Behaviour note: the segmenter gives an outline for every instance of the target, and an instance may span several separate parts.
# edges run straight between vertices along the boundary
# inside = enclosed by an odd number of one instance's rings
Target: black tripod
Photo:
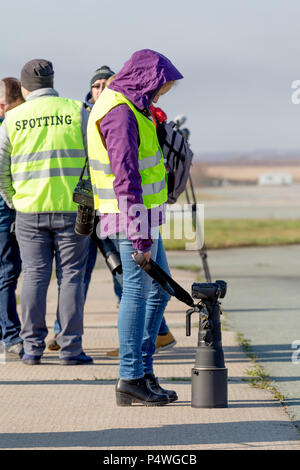
[[[197,206],[195,194],[191,176],[190,174],[188,179],[189,183],[192,199],[192,221],[194,229],[196,232],[196,239],[200,241],[199,225],[197,222]],[[199,254],[202,260],[203,267],[205,275],[205,278],[208,283],[212,282],[209,268],[207,260],[207,253],[206,248],[204,242],[199,249]],[[191,201],[190,195],[187,186],[185,191],[187,203],[190,205]]]
[[[193,184],[190,173],[188,179],[190,189],[191,197],[190,196],[189,191],[187,187],[185,189],[186,199],[189,206],[192,202],[192,221],[194,229],[196,232],[196,239],[200,241],[199,225],[197,222],[197,203]],[[206,248],[204,242],[199,249],[199,254],[202,260],[203,267],[205,275],[206,280],[208,283],[212,282],[209,268],[207,260],[207,253]],[[176,130],[179,131],[186,141],[188,141],[190,135],[190,131],[186,128],[180,129],[181,125],[186,121],[186,117],[182,115],[174,119],[175,127]]]

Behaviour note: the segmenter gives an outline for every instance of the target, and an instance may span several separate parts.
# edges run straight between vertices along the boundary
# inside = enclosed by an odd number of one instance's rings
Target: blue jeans
[[[165,317],[163,317],[161,323],[160,328],[158,334],[159,335],[166,335],[169,331],[169,329],[165,319]]]
[[[132,258],[134,251],[130,240],[119,238],[119,247],[123,271],[123,291],[119,310],[118,321],[118,327],[120,351],[120,367],[119,376],[123,379],[135,379],[143,377],[146,373],[153,373],[153,355],[155,351],[155,344],[157,336],[161,323],[165,308],[170,298],[169,294],[162,289],[147,273],[138,266]],[[164,248],[159,232],[153,238],[153,244],[151,248],[151,258],[159,264],[163,270],[169,273],[168,265]]]
[[[77,355],[82,352],[83,316],[84,295],[83,280],[85,269],[88,245],[88,239],[77,235],[74,231],[76,213],[47,213],[29,214],[17,213],[16,224],[16,231],[21,253],[23,272],[23,280],[21,293],[22,323],[21,337],[24,341],[24,349],[26,354],[40,356],[45,348],[45,339],[48,332],[46,324],[46,300],[48,287],[51,279],[53,259],[56,259],[56,272],[58,287],[58,299],[59,321],[62,329],[58,337],[58,342],[61,347],[60,356],[64,358]]]
[[[0,231],[0,338],[7,347],[17,343],[22,342],[20,335],[21,326],[17,311],[16,302],[16,294],[15,294],[17,283],[21,270],[21,262],[19,248],[18,244],[14,235],[9,232],[9,231]]]
[[[96,263],[98,246],[97,245],[93,238],[89,238],[89,246],[88,250],[86,268],[84,278],[84,299],[86,300],[88,290],[91,279],[91,276]],[[113,277],[114,290],[119,302],[120,302],[122,293],[122,275],[116,273]],[[57,318],[54,323],[54,335],[58,335],[61,330],[61,328],[58,320],[59,314],[57,310]]]
[[[86,299],[89,286],[93,269],[95,265],[97,256],[97,245],[91,237],[90,241],[88,254],[87,258],[86,269],[84,279],[84,297],[86,301]],[[117,273],[112,276],[113,278],[113,283],[114,291],[119,303],[121,302],[122,293],[123,285],[123,278],[122,274]],[[165,318],[163,316],[161,323],[158,334],[163,335],[168,333],[169,329],[166,322]],[[58,319],[56,319],[54,323],[54,335],[58,335],[61,330]],[[113,238],[111,240],[113,241],[117,249],[119,249],[118,241]],[[166,262],[165,266],[167,266],[167,272],[170,272]],[[58,311],[57,316],[58,318]]]
[[[113,285],[114,291],[119,303],[121,302],[122,293],[123,285],[123,275],[117,272],[116,273],[112,275],[113,281]],[[113,243],[117,251],[119,251],[119,246],[118,241],[116,238],[112,237],[111,240]]]
[[[86,266],[85,270],[83,283],[84,285],[84,300],[85,302],[86,298],[91,278],[92,272],[94,268],[96,262],[97,256],[97,245],[94,240],[89,237],[88,238],[86,237],[88,241],[88,248]],[[57,314],[56,319],[54,323],[54,335],[58,335],[60,333],[61,329],[60,324],[58,319],[59,317],[59,312],[57,308]]]

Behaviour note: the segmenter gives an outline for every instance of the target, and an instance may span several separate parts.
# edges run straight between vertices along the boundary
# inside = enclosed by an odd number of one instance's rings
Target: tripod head
[[[173,122],[174,122],[176,128],[178,131],[180,127],[186,122],[187,118],[185,115],[181,114],[182,115],[179,115],[175,117]]]
[[[220,298],[224,298],[227,290],[227,286],[226,281],[218,280],[214,283],[193,283],[192,288],[192,297],[196,299],[207,300],[212,302],[216,302]]]
[[[190,132],[188,128],[181,128],[182,125],[186,122],[187,118],[185,115],[179,115],[175,117],[173,121],[174,125],[174,128],[183,136],[186,141],[188,141],[190,134]]]
[[[190,309],[186,313],[186,336],[190,336],[191,332],[191,315],[196,312],[200,314],[209,321],[206,313],[210,308],[218,303],[218,298],[224,298],[226,294],[227,288],[227,283],[222,280],[218,280],[214,283],[193,283],[192,288],[192,298],[201,300]]]

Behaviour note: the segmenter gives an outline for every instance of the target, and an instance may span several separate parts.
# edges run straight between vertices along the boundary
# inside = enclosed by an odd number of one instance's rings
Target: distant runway
[[[204,203],[204,212],[205,218],[210,219],[236,218],[237,219],[264,219],[268,218],[275,219],[300,219],[300,185],[282,186],[271,187],[254,185],[252,186],[229,186],[213,188],[202,188],[198,191],[200,196],[198,202]]]

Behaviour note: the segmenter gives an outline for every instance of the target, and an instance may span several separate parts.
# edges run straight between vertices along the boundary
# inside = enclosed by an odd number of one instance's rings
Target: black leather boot
[[[169,399],[167,394],[160,394],[156,393],[149,387],[147,382],[145,378],[137,379],[129,380],[119,379],[116,386],[116,401],[118,406],[129,406],[135,403],[140,403],[146,406],[158,406],[165,405],[169,403]]]
[[[149,386],[153,392],[154,392],[158,394],[167,394],[169,398],[169,402],[173,402],[177,400],[178,398],[176,391],[163,389],[160,385],[158,380],[155,376],[154,374],[145,374],[145,379],[146,379]]]

